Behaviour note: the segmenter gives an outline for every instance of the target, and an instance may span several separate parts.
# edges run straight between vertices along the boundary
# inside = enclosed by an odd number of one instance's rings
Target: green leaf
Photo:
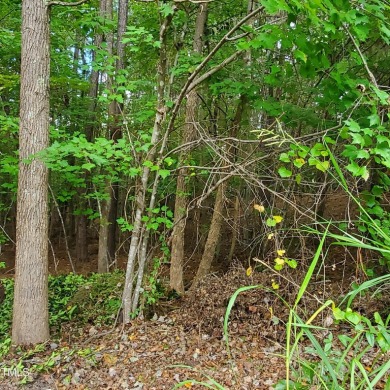
[[[374,315],[375,322],[379,325],[385,326],[384,325],[384,324],[382,319],[379,313],[377,312],[375,312]]]
[[[283,166],[278,169],[278,171],[279,175],[283,178],[286,178],[291,177],[292,173],[293,172],[289,170],[285,167]]]
[[[358,123],[353,120],[348,120],[344,123],[347,125],[349,130],[354,132],[358,132],[360,131],[360,127]]]
[[[377,113],[373,113],[373,114],[368,117],[368,118],[370,121],[370,127],[379,125],[380,123],[380,118],[378,114]]]
[[[362,147],[366,146],[365,145],[365,140],[363,136],[361,134],[352,132],[350,135],[351,135],[352,139],[352,144],[358,144]]]
[[[281,153],[280,158],[279,156],[279,161],[286,162],[284,163],[288,163],[290,162],[290,158],[288,154],[286,153]]]
[[[317,161],[316,165],[315,165],[317,169],[321,171],[321,172],[325,172],[329,169],[330,163],[329,161]]]
[[[268,227],[272,227],[276,226],[277,222],[272,218],[267,218],[266,223],[266,224]]]
[[[299,158],[295,159],[293,163],[295,167],[296,166],[298,168],[300,168],[306,163],[304,159],[302,158]]]
[[[356,325],[361,321],[361,317],[358,313],[354,312],[349,312],[348,310],[345,314],[345,318],[353,324]]]
[[[150,168],[152,168],[154,165],[152,161],[146,160],[145,162],[144,160],[143,166]]]
[[[370,346],[373,347],[375,343],[375,335],[369,332],[367,332],[365,333],[366,339],[367,341]]]
[[[169,16],[174,14],[174,10],[172,6],[169,4],[165,3],[160,6],[160,13],[165,17]]]
[[[88,171],[95,167],[95,164],[91,163],[85,163],[81,166],[82,168],[83,169],[88,170]]]
[[[300,59],[301,60],[305,63],[307,62],[307,55],[303,52],[300,50],[295,50],[294,52],[294,56],[296,59]]]
[[[345,312],[340,309],[341,308],[335,307],[333,310],[333,314],[336,320],[344,320],[345,316]]]
[[[376,87],[371,85],[372,90],[373,90],[379,99],[381,104],[386,105],[386,107],[389,103],[389,94],[384,91],[383,91]]]
[[[295,269],[297,266],[297,261],[293,259],[285,259],[286,265],[287,263],[289,267]]]
[[[160,169],[158,172],[162,179],[164,179],[170,175],[170,171],[168,170]]]
[[[369,178],[369,172],[366,166],[364,166],[360,167],[355,161],[352,161],[351,163],[346,166],[346,169],[351,172],[353,176],[357,177],[359,176],[366,180]]]

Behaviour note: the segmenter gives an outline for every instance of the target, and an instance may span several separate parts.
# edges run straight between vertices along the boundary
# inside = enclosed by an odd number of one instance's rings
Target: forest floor
[[[23,373],[16,371],[0,372],[0,389],[17,389],[21,382],[27,382],[22,388],[39,390],[50,389],[109,389],[158,390],[180,388],[202,389],[207,388],[195,382],[206,382],[211,386],[214,380],[229,390],[274,389],[277,382],[285,378],[286,323],[289,310],[269,287],[273,276],[267,272],[253,272],[249,277],[242,266],[238,265],[222,276],[212,275],[205,279],[195,293],[174,301],[163,302],[155,307],[150,319],[137,319],[126,325],[119,324],[113,328],[86,325],[79,327],[71,323],[63,326],[60,338],[51,340],[42,348],[31,353],[15,352],[7,357],[8,365],[15,369],[16,362],[22,362],[27,371]],[[325,297],[338,299],[345,287],[341,284],[321,279],[312,283],[298,313],[305,319],[309,318],[318,308]],[[344,348],[337,341],[337,334],[350,334],[351,330],[330,324],[331,311],[324,311],[318,316],[316,324],[327,328],[316,332],[317,339],[321,340],[334,333],[334,347],[340,351]],[[249,290],[239,295],[230,315],[228,348],[223,336],[223,320],[229,299],[236,289],[246,285],[268,286]],[[369,316],[376,310],[383,311],[390,306],[389,298],[374,305],[365,298],[355,303],[357,309]],[[299,287],[292,281],[288,283],[281,280],[277,293],[290,303],[294,300]],[[377,349],[372,349],[366,354],[364,363],[368,370],[373,361],[382,362],[390,358]],[[307,356],[315,365],[319,358]],[[376,388],[384,390],[384,383],[380,382]],[[308,385],[307,389],[320,389]],[[303,344],[300,352],[305,354]],[[192,381],[180,385],[185,380]],[[31,371],[27,367],[35,367]]]

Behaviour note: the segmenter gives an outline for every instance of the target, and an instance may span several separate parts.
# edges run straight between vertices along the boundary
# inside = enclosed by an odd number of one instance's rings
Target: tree
[[[24,0],[22,6],[21,84],[20,101],[19,158],[19,165],[16,234],[15,288],[12,335],[12,339],[15,344],[28,344],[42,342],[49,339],[48,299],[48,289],[47,285],[48,273],[48,170],[45,165],[34,156],[49,145],[49,89],[50,61],[49,44],[50,40],[49,29],[49,15],[47,2],[43,0]]]
[[[109,268],[109,262],[114,260],[115,256],[116,227],[117,223],[116,221],[118,204],[119,190],[117,183],[108,182],[106,188],[108,195],[108,199],[101,202],[101,220],[99,234],[98,272],[108,272]],[[114,78],[119,78],[123,72],[125,67],[125,46],[123,42],[124,34],[126,30],[128,13],[128,0],[119,0],[118,9],[118,18],[116,42],[116,61],[114,74],[109,77],[110,85],[112,90]],[[119,103],[116,99],[109,103],[109,118],[108,135],[112,140],[116,141],[122,137],[122,131],[120,122],[120,118],[123,111],[123,103]],[[114,53],[107,53],[112,56]]]
[[[178,173],[176,192],[174,215],[174,226],[172,234],[172,245],[170,275],[170,287],[180,294],[184,294],[183,268],[185,237],[186,218],[188,205],[188,182],[189,169],[181,167]],[[188,93],[186,108],[185,126],[182,137],[182,145],[190,144],[196,139],[197,131],[197,127],[196,123],[197,117],[197,109],[199,102],[199,98],[195,88]],[[204,45],[204,31],[206,26],[208,9],[208,3],[204,3],[199,5],[194,34],[193,52],[200,56],[202,53]],[[189,155],[189,148],[182,150],[179,156],[179,162],[180,166],[185,165]]]

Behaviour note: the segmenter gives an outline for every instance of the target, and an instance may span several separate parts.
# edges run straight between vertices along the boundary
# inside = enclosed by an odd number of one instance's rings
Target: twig
[[[377,88],[378,88],[378,85],[374,75],[373,74],[369,68],[367,62],[356,41],[353,36],[350,32],[348,28],[345,25],[344,28],[347,33],[351,39],[362,61],[368,75],[372,84]]]
[[[229,57],[227,58],[219,64],[212,68],[201,76],[192,82],[188,87],[186,92],[187,94],[191,91],[197,86],[212,75],[226,66],[230,63],[232,62],[242,54],[246,51],[242,50],[241,50],[236,52]]]
[[[52,253],[54,265],[55,271],[56,274],[57,272],[57,270],[59,262],[56,259],[55,252],[51,241],[49,238],[48,242],[49,240],[49,245]]]
[[[61,223],[64,235],[65,241],[65,245],[68,257],[72,270],[72,271],[74,274],[76,273],[74,265],[72,259],[69,248],[68,243],[65,226],[58,204],[56,200],[52,189],[50,185],[49,186],[49,190],[51,194],[52,198],[57,210]]]

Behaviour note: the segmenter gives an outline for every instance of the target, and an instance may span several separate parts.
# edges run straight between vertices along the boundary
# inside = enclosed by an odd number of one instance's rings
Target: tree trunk
[[[76,218],[76,257],[78,261],[85,262],[88,258],[88,221],[87,216],[83,213],[87,208],[87,202],[86,200],[87,190],[81,187],[78,191],[78,196],[80,200],[80,211]],[[91,70],[90,83],[88,96],[89,100],[88,115],[88,121],[85,130],[86,139],[90,142],[92,141],[94,134],[96,115],[97,100],[99,87],[99,82],[100,70]],[[103,33],[96,33],[94,37],[94,44],[97,49],[92,51],[92,62],[95,62],[96,58],[96,50],[101,49],[103,41]],[[106,12],[107,4],[106,0],[100,0],[99,5],[99,14],[101,18],[106,18]],[[84,179],[86,183],[89,181],[89,175],[86,171],[84,174]]]
[[[105,273],[109,271],[108,241],[109,221],[109,217],[111,205],[112,194],[111,182],[106,182],[106,193],[108,193],[108,199],[101,200],[100,213],[99,237],[98,248],[98,273]],[[112,58],[114,45],[114,33],[110,32],[107,36],[106,43],[107,41],[107,56]],[[113,17],[113,0],[105,0],[105,17],[111,21]],[[109,122],[113,116],[115,118],[117,111],[116,102],[112,101],[109,106],[108,111]],[[106,86],[108,90],[112,90],[113,76],[107,74],[107,82]]]
[[[79,214],[81,215],[77,215],[76,222],[76,259],[80,262],[85,262],[88,257],[88,251],[87,218],[85,215]]]
[[[223,181],[219,186],[217,191],[214,208],[212,219],[204,251],[197,273],[191,286],[192,291],[196,288],[200,280],[210,272],[211,267],[217,247],[219,243],[220,234],[222,229],[223,217],[223,207],[225,190],[227,186],[227,181]],[[242,118],[248,103],[248,99],[245,95],[241,95],[237,108],[236,113],[231,126],[230,133],[230,138],[237,138],[238,132],[240,128]],[[233,145],[228,148],[226,153],[227,159],[231,159],[231,164],[235,163],[237,152]]]
[[[108,228],[109,224],[108,222],[108,218],[110,207],[110,202],[111,196],[109,199],[101,202],[101,211],[99,231],[98,252],[98,273],[105,273],[109,271],[108,246]]]
[[[125,61],[125,44],[122,42],[125,31],[126,32],[129,8],[128,4],[129,0],[119,0],[118,9],[118,24],[116,52],[117,59],[116,64],[116,73],[118,74],[125,69],[126,64]],[[111,261],[115,261],[117,226],[118,203],[119,197],[119,187],[115,182],[112,186],[110,209],[108,220],[109,224],[108,239],[108,256]],[[111,135],[112,139],[115,141],[122,138],[122,126],[116,126],[114,131]],[[122,114],[124,105],[116,102],[117,107],[116,114],[118,116]]]
[[[49,14],[46,0],[24,0],[22,4],[22,43],[21,66],[20,120],[19,143],[19,165],[17,211],[17,236],[12,336],[13,344],[33,344],[46,341],[49,337],[48,300],[48,171],[44,164],[36,159],[29,163],[25,163],[26,159],[49,146],[49,93],[50,55]]]
[[[146,199],[150,173],[150,168],[144,165],[142,169],[141,178],[137,180],[136,201],[136,208],[126,270],[126,276],[124,290],[122,299],[123,315],[124,324],[130,322],[130,315],[132,310],[133,290],[134,273],[136,260],[140,249],[140,241],[146,228],[145,223],[142,219],[146,206]],[[167,16],[161,24],[159,37],[160,45],[159,61],[157,68],[157,103],[155,119],[151,139],[151,147],[147,155],[145,160],[154,162],[157,152],[157,144],[161,137],[162,127],[166,115],[165,92],[166,82],[168,78],[167,65],[167,34],[168,28],[172,21],[173,14]]]
[[[200,280],[210,272],[211,267],[219,240],[223,221],[224,196],[227,182],[225,181],[219,185],[216,196],[213,214],[211,223],[205,246],[203,254],[198,270],[191,287],[191,290],[195,288]]]
[[[188,190],[187,179],[189,176],[188,168],[181,168],[178,172],[174,213],[174,226],[172,234],[171,266],[170,269],[170,287],[180,294],[184,294],[183,269],[183,263],[184,255],[186,216],[188,204]],[[195,123],[196,117],[196,112],[199,101],[195,88],[188,95],[186,107],[186,111],[185,126],[182,138],[182,144],[187,144],[196,139],[197,132]],[[199,54],[203,52],[203,39],[207,16],[208,3],[199,4],[199,9],[196,22],[194,38],[194,44],[193,51]],[[179,156],[179,166],[184,165],[189,155],[189,149],[182,151]]]
[[[99,245],[98,264],[101,264],[97,272],[108,272],[109,264],[115,260],[116,239],[117,223],[116,224],[119,189],[115,183],[107,182],[107,191],[110,199],[102,201],[102,210],[101,223],[99,235]],[[120,0],[118,6],[118,27],[116,41],[116,54],[117,58],[115,72],[117,76],[125,67],[125,54],[124,52],[125,46],[122,41],[126,30],[128,11],[128,0]],[[111,122],[109,126],[109,137],[115,141],[122,137],[122,130],[119,121],[119,117],[123,109],[123,104],[120,104],[116,101],[111,101],[109,108],[109,117]],[[113,34],[111,41],[111,55],[113,47]],[[112,82],[110,82],[110,86],[112,89]]]

